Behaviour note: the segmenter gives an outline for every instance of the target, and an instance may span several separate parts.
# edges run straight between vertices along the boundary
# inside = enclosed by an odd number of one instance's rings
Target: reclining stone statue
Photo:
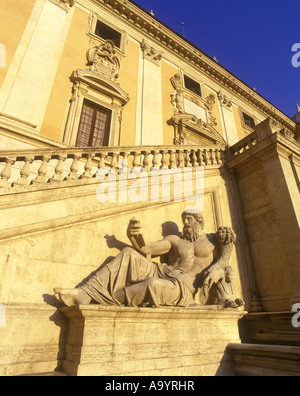
[[[224,300],[221,292],[216,285],[220,285],[226,276],[226,269],[229,265],[229,260],[236,238],[234,231],[227,227],[221,227],[216,234],[204,234],[204,219],[201,213],[195,213],[183,212],[182,217],[184,226],[182,239],[176,235],[166,236],[163,240],[152,243],[145,242],[140,230],[140,223],[133,218],[130,222],[127,230],[127,234],[133,246],[126,248],[113,260],[99,269],[92,277],[79,287],[74,289],[54,288],[56,298],[68,306],[89,304],[93,301],[102,305],[110,305],[134,307],[149,307],[172,306],[184,307],[202,304],[201,299],[210,300],[210,290],[214,290],[212,299],[214,304],[220,304],[226,307],[225,301],[232,301],[236,303],[227,306],[236,307],[244,303],[229,292]],[[151,260],[151,256],[160,256],[168,253],[169,259],[169,264],[159,264]]]

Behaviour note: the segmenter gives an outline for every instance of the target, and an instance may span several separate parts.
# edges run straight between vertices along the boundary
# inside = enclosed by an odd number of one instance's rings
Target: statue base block
[[[230,355],[226,350],[228,343],[240,343],[238,322],[246,314],[241,310],[221,309],[217,307],[185,308],[133,308],[105,307],[97,305],[79,306],[59,309],[69,320],[69,332],[67,338],[65,358],[63,365],[63,370],[66,374],[76,376],[196,376],[235,375]]]

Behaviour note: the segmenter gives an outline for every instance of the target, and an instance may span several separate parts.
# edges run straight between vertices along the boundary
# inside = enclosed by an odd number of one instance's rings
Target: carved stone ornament
[[[221,106],[222,106],[230,110],[232,109],[232,103],[231,99],[226,96],[222,91],[220,91],[218,92],[218,96]]]
[[[174,145],[186,145],[190,140],[190,144],[204,143],[219,144],[227,144],[215,128],[217,125],[216,117],[211,113],[216,102],[216,96],[212,93],[204,99],[200,97],[196,97],[185,91],[180,73],[176,73],[170,80],[175,91],[171,95],[171,102],[174,108],[174,116],[168,121],[168,125],[172,125],[174,128]],[[202,108],[204,112],[206,107],[207,117],[207,122],[204,121],[198,118],[194,115],[186,112],[184,103],[186,99]]]
[[[218,144],[227,145],[223,138],[213,126],[209,123],[205,122],[193,115],[189,114],[175,114],[167,123],[174,127],[174,144],[177,145],[195,144],[199,143],[206,144]]]
[[[216,118],[212,113],[213,108],[216,102],[216,100],[215,95],[211,93],[211,94],[206,97],[205,101],[205,105],[208,110],[208,123],[212,126],[217,126],[217,122]]]
[[[174,114],[179,114],[184,113],[184,104],[183,87],[182,80],[179,74],[175,74],[171,79],[171,83],[175,90],[171,95],[171,103],[173,104],[174,110]]]
[[[100,45],[96,45],[90,48],[87,53],[87,59],[90,66],[89,70],[93,72],[104,76],[114,81],[119,77],[120,65],[120,61],[116,53],[114,44],[111,40],[107,40],[106,42]]]
[[[144,58],[145,59],[147,59],[158,66],[163,56],[163,52],[157,50],[146,42],[144,39],[142,43],[141,44],[141,48],[143,52]]]
[[[75,2],[75,0],[49,0],[53,3],[57,5],[67,11],[69,10],[69,8],[74,6]]]

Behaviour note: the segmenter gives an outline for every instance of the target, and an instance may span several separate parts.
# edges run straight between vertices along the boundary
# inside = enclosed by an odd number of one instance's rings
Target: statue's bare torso
[[[158,250],[164,247],[169,250],[168,252],[169,260],[168,265],[174,269],[178,269],[180,273],[180,278],[185,281],[190,291],[194,294],[195,288],[195,279],[196,275],[202,272],[206,268],[213,263],[217,248],[217,243],[216,239],[202,232],[194,243],[183,239],[175,235],[168,236],[162,241],[156,242],[151,244],[151,250]]]

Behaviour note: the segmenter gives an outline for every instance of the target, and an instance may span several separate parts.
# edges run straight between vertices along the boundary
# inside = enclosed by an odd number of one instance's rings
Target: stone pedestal
[[[125,376],[193,376],[216,375],[233,375],[234,373],[230,357],[225,350],[229,342],[240,343],[238,322],[246,313],[238,310],[222,310],[217,307],[195,308],[127,308],[103,307],[97,305],[71,307],[59,310],[69,319],[69,327],[63,371],[70,375]]]

